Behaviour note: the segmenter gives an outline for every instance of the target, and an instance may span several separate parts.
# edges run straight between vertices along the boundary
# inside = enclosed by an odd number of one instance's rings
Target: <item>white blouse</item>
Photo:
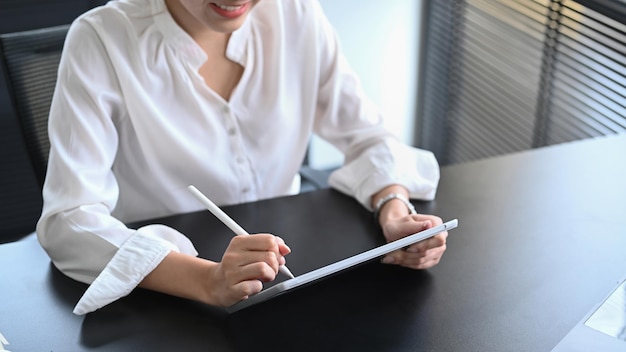
[[[227,47],[227,57],[243,66],[244,73],[228,102],[207,87],[197,70],[208,60],[204,52],[174,21],[162,0],[118,0],[84,14],[72,24],[66,40],[50,114],[49,131],[51,146],[47,176],[43,192],[44,208],[37,228],[38,238],[57,268],[73,279],[91,284],[73,311],[77,314],[88,313],[130,293],[172,250],[197,256],[194,246],[184,234],[164,225],[150,225],[135,229],[128,228],[125,223],[202,209],[202,205],[185,189],[192,183],[219,205],[232,204],[291,194],[298,190],[300,169],[312,132],[327,140],[345,154],[345,164],[331,175],[330,186],[354,197],[368,209],[371,196],[383,187],[397,182],[407,187],[412,198],[434,199],[439,176],[438,165],[432,153],[404,145],[385,129],[378,111],[363,94],[357,78],[343,58],[334,32],[316,0],[263,0],[253,9],[242,28],[233,33]]]

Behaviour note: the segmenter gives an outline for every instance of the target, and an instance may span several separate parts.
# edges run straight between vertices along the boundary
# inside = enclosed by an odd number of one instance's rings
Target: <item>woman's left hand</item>
[[[389,253],[381,261],[386,264],[395,264],[414,269],[427,269],[432,267],[439,263],[446,249],[447,232],[442,232],[434,237],[418,242],[406,248]],[[398,218],[390,219],[381,224],[387,242],[391,242],[396,240],[430,228],[442,224],[442,219],[434,215],[418,214],[413,214]]]

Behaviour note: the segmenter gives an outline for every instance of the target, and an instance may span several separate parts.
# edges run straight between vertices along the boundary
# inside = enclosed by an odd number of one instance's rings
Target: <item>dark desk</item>
[[[55,269],[33,238],[0,247],[0,331],[11,344],[5,347],[12,351],[142,351],[146,350],[209,351],[231,350],[344,351],[549,351],[593,306],[600,302],[626,273],[626,136],[615,136],[557,146],[444,168],[436,202],[416,202],[419,211],[438,214],[445,219],[459,218],[460,227],[450,232],[447,252],[442,263],[429,271],[414,271],[372,262],[232,315],[204,305],[139,289],[129,296],[85,317],[74,316],[71,311],[86,286],[66,278]],[[294,250],[287,263],[296,275],[375,246],[382,239],[369,214],[351,199],[331,190],[326,190],[225,208],[245,228],[253,232],[271,232],[282,236]],[[232,234],[206,211],[160,219],[188,234],[204,257],[218,260]]]

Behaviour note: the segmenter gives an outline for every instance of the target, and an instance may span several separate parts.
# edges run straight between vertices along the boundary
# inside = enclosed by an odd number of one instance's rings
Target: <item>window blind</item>
[[[423,65],[421,69],[420,102],[415,140],[417,146],[434,151],[442,165],[472,160],[591,137],[626,132],[626,5],[625,1],[520,0],[437,0],[428,2],[426,11]]]

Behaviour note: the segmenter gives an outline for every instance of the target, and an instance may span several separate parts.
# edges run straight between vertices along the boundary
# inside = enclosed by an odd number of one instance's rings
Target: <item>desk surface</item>
[[[464,351],[550,351],[593,306],[600,302],[626,273],[626,185],[626,136],[615,136],[561,145],[443,168],[438,196],[434,202],[415,202],[419,211],[437,214],[446,219],[459,218],[460,227],[450,232],[446,255],[437,267],[423,272],[379,264],[376,260],[232,315],[197,303],[139,289],[128,296],[86,317],[75,316],[70,312],[86,287],[63,276],[51,264],[33,237],[0,247],[0,332],[10,344],[5,347],[12,351],[84,351],[178,350],[185,351],[255,350]],[[254,232],[271,232],[284,237],[294,251],[288,258],[289,268],[297,275],[381,244],[382,237],[370,214],[352,200],[330,189],[224,208],[241,226]],[[206,211],[158,219],[187,233],[203,257],[218,260],[232,234]]]

